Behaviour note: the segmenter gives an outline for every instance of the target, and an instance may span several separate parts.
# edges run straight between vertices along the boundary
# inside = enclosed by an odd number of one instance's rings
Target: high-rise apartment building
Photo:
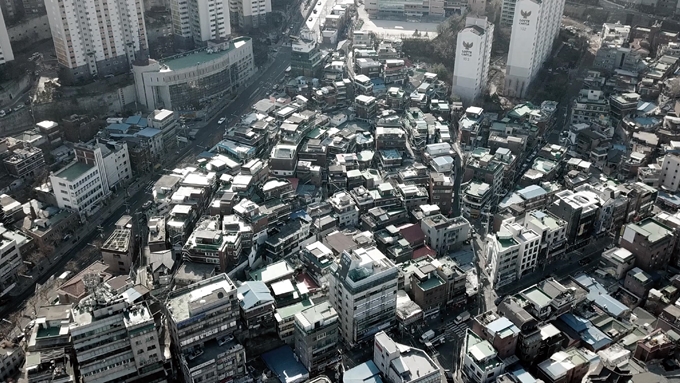
[[[511,97],[524,97],[529,86],[544,62],[551,53],[553,43],[559,32],[565,0],[517,0],[515,7],[515,12],[513,20],[510,44],[506,69],[505,94]]]
[[[245,350],[242,345],[234,342],[232,334],[236,331],[239,317],[239,303],[236,287],[227,275],[223,273],[172,292],[169,296],[166,305],[168,312],[168,326],[175,352],[179,355],[182,373],[186,382],[195,382],[199,381],[214,382],[245,376]]]
[[[659,180],[661,187],[665,190],[672,192],[677,192],[680,187],[680,174],[677,173],[680,168],[680,156],[673,154],[668,154],[663,157],[662,164],[661,174]]]
[[[337,344],[339,339],[338,332],[338,326],[339,324],[337,312],[327,301],[314,306],[295,314],[295,350],[300,359],[301,363],[313,374],[321,372],[328,366],[334,364],[338,359],[338,349]]]
[[[3,296],[14,288],[18,279],[19,270],[23,263],[19,248],[15,240],[11,240],[0,238],[0,296]]]
[[[510,28],[513,22],[515,13],[515,8],[517,0],[503,0],[501,10],[501,16],[499,26],[502,28]]]
[[[14,60],[14,56],[5,22],[3,16],[3,12],[0,7],[0,65],[10,61]]]
[[[489,68],[494,27],[494,25],[488,21],[486,17],[466,17],[466,26],[458,33],[457,40],[456,55],[454,68],[453,89],[454,94],[458,95],[465,104],[469,105],[486,90],[488,79]]]
[[[396,325],[396,308],[398,269],[393,262],[375,247],[354,249],[351,253],[343,252],[339,264],[334,264],[329,279],[329,300],[337,312],[340,322],[340,332],[346,343],[351,346],[356,345],[359,341],[367,339],[379,331],[390,328]]]
[[[85,274],[83,282],[86,288],[92,291],[91,295],[83,299],[72,311],[73,321],[70,326],[71,341],[78,364],[81,381],[85,383],[125,382],[167,382],[164,367],[164,357],[152,314],[145,304],[131,304],[106,287],[96,274]]]
[[[87,80],[92,78],[129,72],[134,60],[148,58],[148,45],[144,19],[144,10],[141,0],[106,0],[92,1],[70,0],[46,0],[45,4],[56,52],[58,62],[65,71],[62,80],[70,82]]]
[[[198,46],[204,45],[207,41],[221,38],[225,38],[231,35],[231,28],[229,6],[229,0],[171,0],[170,6],[171,10],[173,33],[184,44],[194,44]]]
[[[532,230],[524,227],[518,223],[514,222],[514,218],[503,222],[499,231],[493,235],[487,236],[487,261],[489,264],[489,274],[494,288],[501,287],[521,278],[527,274],[535,270],[538,260],[538,256],[542,237]]]
[[[243,28],[256,28],[266,23],[267,15],[272,12],[271,0],[229,0],[229,7],[231,22],[233,25]]]

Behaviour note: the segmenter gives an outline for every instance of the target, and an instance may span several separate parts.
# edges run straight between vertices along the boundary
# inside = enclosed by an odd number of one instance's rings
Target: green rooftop
[[[60,327],[49,327],[45,328],[43,327],[39,327],[36,336],[36,338],[50,337],[57,336],[60,334]]]
[[[194,66],[209,62],[217,59],[227,54],[233,50],[241,47],[246,44],[246,42],[252,40],[248,37],[240,37],[231,41],[228,48],[224,50],[210,54],[206,50],[198,51],[183,56],[177,56],[166,61],[163,61],[162,64],[172,71],[182,70]]]
[[[511,238],[498,238],[498,241],[503,248],[508,248],[514,246],[518,244],[514,239],[510,237]]]
[[[56,173],[55,176],[66,180],[72,182],[76,180],[92,168],[95,166],[90,165],[80,162],[75,162],[70,165]]]
[[[310,307],[314,306],[313,302],[309,298],[302,301],[288,306],[282,307],[277,309],[276,312],[281,318],[281,319],[285,319],[295,315],[295,314],[300,312]]]
[[[535,286],[524,291],[523,294],[527,299],[542,307],[548,306],[551,302],[551,298],[537,288]]]
[[[427,291],[439,286],[443,285],[445,283],[442,279],[437,276],[436,276],[429,278],[419,283],[420,288],[424,291]]]
[[[638,224],[631,224],[630,227],[638,233],[646,237],[649,242],[656,242],[665,238],[668,236],[672,235],[672,231],[667,227],[656,221],[653,219],[649,218],[644,220]]]

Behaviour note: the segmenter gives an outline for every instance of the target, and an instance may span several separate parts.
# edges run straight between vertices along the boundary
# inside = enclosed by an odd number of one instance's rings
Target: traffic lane
[[[244,89],[241,94],[245,94],[247,97],[238,97],[221,112],[211,119],[206,127],[211,128],[222,127],[216,123],[222,117],[230,117],[235,114],[240,114],[262,98],[262,93],[272,91],[266,84],[278,80],[284,76],[285,70],[289,65],[289,60],[290,48],[286,49],[283,46],[277,53],[274,64],[259,78]]]
[[[290,47],[281,47],[277,53],[273,66],[245,90],[255,90],[268,80],[277,79],[283,75],[289,64],[286,56],[290,55]],[[215,129],[221,127],[216,123],[223,114],[219,113],[210,119],[205,127],[200,130],[194,143],[185,149],[185,153],[190,152],[200,153],[205,147],[209,145],[215,134]],[[64,255],[52,266],[53,270],[57,270],[56,274],[63,272],[67,263],[77,254],[84,250],[100,234],[95,230],[90,234],[82,237],[68,253]],[[256,101],[255,97],[245,99],[239,98],[224,110],[228,115],[239,113]],[[140,210],[142,204],[148,200],[145,195],[145,190],[143,186],[128,199],[133,202],[129,205],[130,214]],[[126,213],[127,206],[123,205],[107,218],[100,226],[107,228],[112,228],[119,218]],[[24,302],[34,294],[30,289],[19,296],[15,297],[16,301]],[[44,284],[53,274],[47,274],[37,278],[37,283]],[[17,308],[7,307],[0,311],[3,314]]]
[[[96,229],[89,234],[84,236],[72,247],[70,251],[57,260],[51,267],[54,273],[41,275],[36,281],[37,284],[45,284],[52,276],[62,274],[65,270],[65,268],[69,261],[73,260],[75,254],[80,254],[94,240],[98,237],[99,233]],[[17,306],[6,306],[0,309],[0,315],[4,316],[8,313],[23,309],[27,300],[34,294],[34,290],[28,289],[20,295],[13,298],[14,302],[22,302]],[[108,234],[112,232],[115,224],[121,216],[125,214],[127,206],[123,205],[115,211],[106,219],[101,224],[102,227],[109,227]],[[139,189],[130,199],[140,201],[133,206],[141,205],[144,194],[144,188]],[[105,231],[105,237],[108,235]]]

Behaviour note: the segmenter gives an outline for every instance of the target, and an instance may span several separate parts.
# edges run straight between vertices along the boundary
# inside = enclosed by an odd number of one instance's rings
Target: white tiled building
[[[395,264],[376,248],[372,247],[355,249],[351,253],[343,252],[339,264],[334,264],[329,279],[329,300],[337,312],[340,320],[340,332],[347,344],[353,345],[362,340],[367,339],[379,331],[396,326],[396,303],[398,270]]]
[[[101,282],[84,280],[86,287],[92,281],[94,290],[92,294],[81,301],[72,311],[73,321],[70,326],[71,339],[78,364],[82,383],[98,383],[128,381],[134,381],[141,378],[150,382],[165,382],[164,358],[152,314],[146,305],[130,303],[105,287]]]
[[[469,105],[486,90],[487,86],[492,43],[493,37],[494,25],[488,21],[486,17],[466,17],[466,27],[458,33],[455,60],[452,92],[460,97],[464,104]]]
[[[505,95],[512,97],[524,97],[530,84],[547,58],[551,54],[553,43],[559,32],[565,0],[516,0],[515,11],[512,27],[511,37],[506,70]]]
[[[463,350],[464,353],[462,373],[464,381],[474,383],[488,383],[495,382],[497,377],[503,373],[505,369],[505,365],[498,355],[493,346],[487,341],[480,338],[470,330],[467,330],[464,341]]]
[[[272,12],[271,0],[229,0],[229,8],[231,16],[230,18],[233,25],[243,28],[255,28],[266,23],[267,15]]]
[[[337,192],[329,200],[335,214],[338,219],[338,227],[357,226],[359,222],[359,210],[349,193],[343,192]]]
[[[245,350],[242,345],[228,339],[236,330],[239,317],[239,303],[236,287],[227,275],[223,273],[171,293],[166,303],[168,314],[168,326],[175,352],[179,354],[181,369],[186,381],[210,381],[206,375],[213,373],[213,380],[216,376],[219,381],[228,378],[236,378],[245,375]]]
[[[15,240],[4,239],[0,238],[0,296],[4,295],[10,291],[11,289],[15,287],[17,280],[17,275],[22,264],[22,258],[19,249]]]
[[[202,45],[206,41],[219,38],[225,38],[231,35],[231,28],[229,6],[229,0],[171,0],[170,6],[172,18],[173,33],[178,36],[193,42],[198,45]]]
[[[50,179],[55,196],[59,207],[74,210],[82,214],[89,214],[105,196],[109,195],[111,190],[123,183],[129,182],[132,178],[131,165],[126,142],[111,142],[103,143],[96,140],[88,143],[79,143],[74,145],[75,161],[58,171],[51,174]]]
[[[148,45],[144,20],[144,11],[142,2],[138,0],[104,0],[94,1],[68,0],[46,0],[45,4],[56,52],[58,63],[67,70],[67,78],[74,80],[85,80],[95,76],[103,77],[110,74],[116,74],[128,72],[134,60],[148,57]]]
[[[397,343],[391,339],[383,330],[375,335],[374,342],[373,361],[387,381],[391,383],[439,383],[443,381],[443,376],[442,371],[437,364],[425,351],[405,345]]]
[[[8,32],[4,21],[3,14],[2,10],[0,8],[0,65],[10,61],[14,60],[13,50],[12,49]]]
[[[678,173],[680,170],[680,156],[672,154],[668,154],[663,157],[661,172],[659,181],[661,187],[665,190],[672,192],[677,192],[680,187],[680,173]]]
[[[519,224],[514,222],[514,219],[510,219],[503,222],[499,231],[493,235],[487,236],[486,253],[487,251],[488,272],[491,278],[492,285],[496,288],[506,285],[520,278],[526,273],[533,271],[537,265],[538,257],[541,241],[541,236],[532,230],[524,228]]]
[[[108,189],[104,185],[104,177],[97,166],[75,161],[58,171],[50,175],[50,180],[59,208],[74,210],[82,214],[88,215],[108,193]]]

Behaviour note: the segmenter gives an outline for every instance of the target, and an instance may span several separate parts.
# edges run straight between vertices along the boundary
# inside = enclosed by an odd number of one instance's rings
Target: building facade
[[[324,371],[326,367],[331,365],[338,360],[339,321],[337,312],[328,302],[324,302],[318,305],[313,306],[295,314],[295,351],[300,359],[300,361],[311,374],[319,373]]]
[[[4,19],[2,10],[0,7],[0,65],[14,60],[13,50],[12,49],[9,36]]]
[[[237,26],[246,29],[256,28],[267,23],[267,17],[272,11],[271,0],[229,0],[229,9],[231,22],[233,26]]]
[[[456,51],[453,79],[453,93],[459,96],[465,105],[469,105],[482,94],[487,88],[492,43],[493,37],[494,25],[488,21],[486,17],[467,17],[465,27],[458,33]]]
[[[144,18],[144,9],[141,1],[133,0],[105,0],[94,2],[84,2],[76,0],[46,0],[45,4],[59,65],[63,68],[66,81],[83,81],[98,77],[128,72],[135,60],[148,58],[148,46]]]
[[[245,352],[242,346],[229,341],[229,337],[236,331],[239,317],[239,303],[236,287],[227,275],[223,273],[172,292],[169,296],[166,304],[168,312],[168,325],[174,350],[179,356],[182,372],[186,382],[198,381],[197,376],[204,376],[213,371],[220,381],[229,378],[235,379],[245,374]],[[209,365],[210,369],[202,371],[202,364]]]
[[[366,248],[354,249],[351,253],[343,252],[339,264],[333,264],[329,284],[329,300],[337,312],[340,320],[340,332],[346,343],[352,347],[360,341],[369,338],[379,331],[390,328],[396,325],[396,306],[398,270],[394,263],[376,248]]]
[[[546,1],[528,0],[517,0],[515,4],[515,13],[512,23],[512,30],[506,70],[505,91],[506,96],[521,98],[525,96],[527,89],[552,50],[553,43],[559,32],[565,0],[550,0]]]
[[[79,368],[81,380],[86,383],[94,382],[99,383],[124,381],[133,382],[167,382],[163,366],[164,360],[153,318],[149,309],[144,304],[131,304],[116,298],[116,294],[108,290],[93,279],[83,280],[88,289],[93,289],[92,294],[81,301],[73,310],[73,321],[70,327],[71,339]]]
[[[105,186],[104,177],[97,166],[77,161],[75,161],[59,171],[50,175],[50,181],[59,208],[73,210],[83,215],[89,215],[95,211],[103,198],[109,194],[109,190]]]
[[[18,280],[18,272],[23,263],[19,248],[15,240],[9,240],[3,238],[0,242],[0,296],[3,296],[11,291],[15,287]]]
[[[673,193],[678,191],[680,188],[680,175],[677,173],[680,168],[680,156],[673,154],[668,154],[663,157],[660,178],[659,176],[659,181],[660,185],[663,189]]]
[[[252,44],[252,39],[248,37],[241,37],[216,44],[208,43],[208,48],[182,55],[169,58],[162,62],[149,60],[148,65],[134,65],[132,70],[134,75],[137,100],[151,110],[164,108],[179,112],[199,109],[214,100],[233,93],[237,87],[246,82],[255,72]]]
[[[231,28],[229,6],[229,0],[171,0],[170,5],[173,33],[180,45],[187,46],[200,46],[213,39],[226,38],[231,35]]]
[[[17,149],[8,157],[3,160],[7,172],[11,175],[18,178],[28,178],[39,175],[45,169],[45,162],[43,153],[40,148],[28,147],[27,148]]]
[[[123,216],[118,222],[114,231],[101,247],[102,259],[108,266],[108,271],[114,274],[128,275],[134,266],[135,254],[134,238],[132,230],[132,216]]]

